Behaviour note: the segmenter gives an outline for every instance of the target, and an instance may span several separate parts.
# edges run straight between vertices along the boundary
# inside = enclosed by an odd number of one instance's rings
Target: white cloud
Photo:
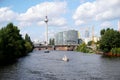
[[[80,25],[85,23],[86,22],[82,20],[78,20],[74,23],[77,25]]]
[[[57,33],[53,30],[49,30],[48,35],[49,38],[54,38],[54,35]]]
[[[77,8],[75,14],[74,12],[73,19],[75,20],[75,24],[78,25],[82,25],[80,24],[86,23],[90,21],[100,21],[111,20],[115,19],[120,18],[120,0],[110,0],[112,1],[108,0],[97,0],[93,2],[88,2],[84,3]]]
[[[108,21],[103,22],[100,26],[102,28],[108,28],[113,27],[112,23]]]
[[[66,25],[67,22],[65,18],[62,17],[62,16],[66,11],[67,5],[66,1],[62,2],[47,2],[41,3],[37,5],[31,7],[24,13],[19,13],[19,14],[13,11],[8,7],[4,7],[0,8],[0,22],[10,22],[8,21],[12,22],[17,21],[19,26],[30,26],[34,24],[38,24],[38,26],[44,26],[45,22],[44,24],[45,15],[46,17],[46,10],[47,12],[48,17],[49,21],[50,22],[48,22],[50,26],[62,26]]]
[[[53,27],[59,26],[64,27],[67,23],[66,19],[62,17],[53,17],[52,19],[51,17],[51,21],[49,18],[48,22],[48,26],[55,26]],[[39,21],[37,24],[40,26],[45,26],[45,22],[43,21]]]
[[[120,18],[120,0],[111,0],[113,1],[106,0],[102,1],[100,0],[95,4],[99,6],[97,7],[100,7],[100,11],[98,12],[101,12],[96,15],[96,20],[109,20],[113,19]],[[107,3],[107,4],[106,5],[106,3]]]
[[[35,22],[41,26],[43,26],[44,21],[46,14],[46,10],[47,12],[48,17],[49,21],[49,25],[61,26],[65,25],[67,21],[66,20],[66,19],[62,17],[62,14],[64,14],[66,10],[66,4],[67,6],[66,2],[46,2],[39,4],[35,6],[33,6],[26,11],[26,13],[19,14],[21,15],[19,16],[18,20],[23,22],[24,21],[30,23],[31,23]]]
[[[18,27],[22,27],[31,26],[32,24],[32,22],[31,22],[22,21],[18,23]]]
[[[53,20],[49,21],[49,25],[56,26],[56,25],[59,26],[64,26],[66,23],[67,25],[67,23],[66,19],[62,17],[57,17],[59,18],[53,18],[51,19]]]
[[[38,21],[37,24],[39,26],[45,26],[45,22],[43,21]]]
[[[94,17],[95,9],[96,11],[95,6],[96,5],[91,4],[93,3],[88,2],[87,3],[80,5],[77,9],[74,15],[73,16],[74,19],[76,20],[81,19],[86,20],[84,19],[91,18],[93,15]]]
[[[0,22],[8,22],[14,20],[16,20],[16,17],[19,15],[11,10],[10,9],[9,7],[1,7],[0,10]]]

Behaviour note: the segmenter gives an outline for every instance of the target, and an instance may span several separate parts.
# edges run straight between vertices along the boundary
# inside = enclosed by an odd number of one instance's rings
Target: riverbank
[[[96,54],[99,54],[103,56],[110,57],[120,57],[120,54],[114,54],[111,52],[106,53],[102,52],[98,52],[100,51],[96,52]]]
[[[109,53],[103,53],[103,56],[114,57],[120,57],[120,54],[114,54],[111,52],[107,52]]]

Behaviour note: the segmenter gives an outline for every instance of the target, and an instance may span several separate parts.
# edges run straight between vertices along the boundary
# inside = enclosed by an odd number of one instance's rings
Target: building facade
[[[92,37],[88,38],[85,38],[84,41],[87,45],[89,41],[92,41],[97,42],[101,39],[98,37],[94,36],[92,40]]]
[[[55,36],[55,45],[74,45],[78,44],[78,31],[74,30],[68,30],[70,31],[65,31],[57,33]]]

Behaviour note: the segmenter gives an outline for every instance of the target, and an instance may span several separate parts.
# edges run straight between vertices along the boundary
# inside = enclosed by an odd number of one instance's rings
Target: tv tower
[[[46,15],[44,22],[46,23],[46,46],[48,43],[48,19]]]
[[[48,45],[48,23],[47,10],[47,6],[46,9],[46,14],[44,22],[46,23],[46,45]]]
[[[48,46],[48,23],[47,10],[47,2],[46,4],[46,14],[44,22],[46,23],[46,50],[43,52],[48,53],[49,53]]]

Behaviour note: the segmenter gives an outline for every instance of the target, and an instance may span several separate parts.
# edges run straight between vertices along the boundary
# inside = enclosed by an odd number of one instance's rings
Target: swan
[[[63,56],[62,60],[67,62],[68,61],[70,60],[64,55],[64,58]]]

